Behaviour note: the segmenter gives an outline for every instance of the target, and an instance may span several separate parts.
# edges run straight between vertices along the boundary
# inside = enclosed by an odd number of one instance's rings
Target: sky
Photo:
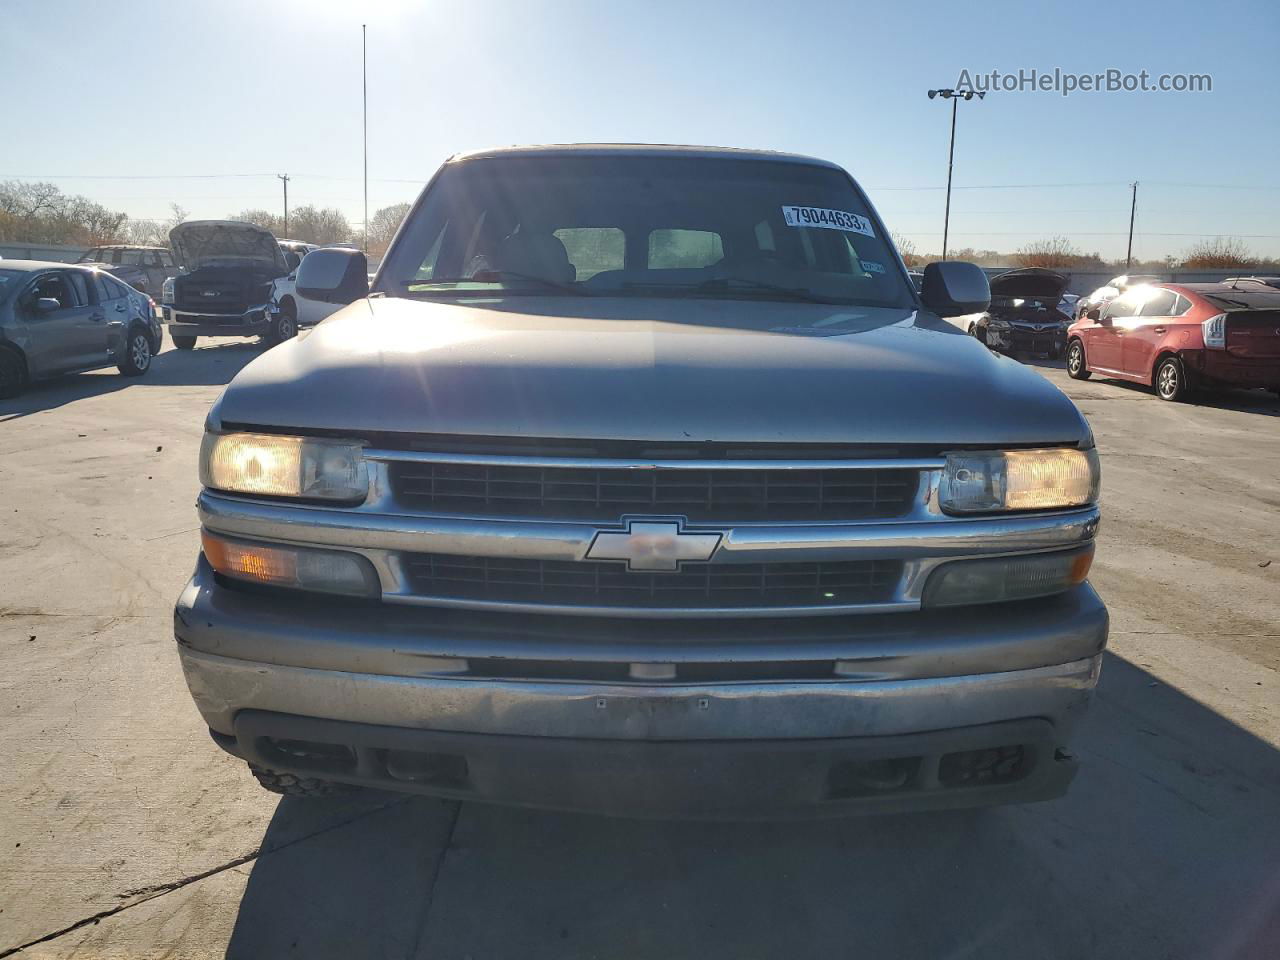
[[[951,104],[926,97],[927,89],[955,86],[960,76],[1002,71],[1208,73],[1212,92],[995,92],[958,105],[950,246],[1007,250],[1053,235],[1065,235],[1083,252],[1124,256],[1132,181],[1139,181],[1134,256],[1150,259],[1184,252],[1201,237],[1238,236],[1255,253],[1280,257],[1280,124],[1276,107],[1280,6],[1271,0],[1091,2],[885,3],[730,0],[593,0],[228,0],[205,2],[0,0],[0,88],[6,92],[0,178],[46,179],[138,218],[164,218],[175,201],[197,217],[223,217],[249,207],[280,209],[280,173],[290,174],[290,205],[338,206],[356,226],[363,220],[361,23],[368,27],[369,210],[413,198],[442,161],[455,152],[504,144],[603,141],[687,143],[766,148],[816,155],[840,163],[862,183],[890,230],[928,253],[940,250]]]

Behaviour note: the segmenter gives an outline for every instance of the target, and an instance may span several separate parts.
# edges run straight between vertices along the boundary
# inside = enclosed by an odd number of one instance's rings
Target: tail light
[[[1210,349],[1225,350],[1226,344],[1225,326],[1226,322],[1226,314],[1222,313],[1211,317],[1202,322],[1202,334],[1205,347]]]

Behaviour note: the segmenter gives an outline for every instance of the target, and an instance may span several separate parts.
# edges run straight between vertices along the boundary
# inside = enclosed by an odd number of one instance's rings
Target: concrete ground
[[[520,811],[375,794],[356,800],[308,802],[271,796],[209,741],[184,686],[173,650],[169,612],[197,552],[195,459],[204,413],[222,386],[260,347],[218,340],[189,354],[166,349],[147,378],[129,381],[107,372],[67,377],[0,404],[0,893],[0,957],[375,957],[498,958],[862,956],[887,957],[1280,957],[1280,401],[1254,392],[1178,406],[1116,382],[1071,383],[1058,368],[1041,371],[1078,401],[1096,431],[1104,462],[1104,521],[1094,581],[1113,612],[1113,636],[1098,695],[1076,747],[1084,766],[1069,796],[1051,803],[978,812],[793,824],[661,824]]]

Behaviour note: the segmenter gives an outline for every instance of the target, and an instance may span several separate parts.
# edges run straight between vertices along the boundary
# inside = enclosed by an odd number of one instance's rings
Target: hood
[[[194,271],[211,262],[222,260],[254,261],[287,272],[283,255],[276,240],[270,232],[246,221],[187,221],[174,227],[169,234],[171,247],[177,260],[189,271]]]
[[[916,311],[743,301],[526,297],[469,304],[377,298],[357,302],[325,320],[305,339],[288,341],[255,360],[235,377],[209,416],[212,423],[363,435],[380,431],[498,437],[752,443],[986,445],[1080,443],[1091,435],[1072,403],[1042,376],[1007,358],[999,357],[949,323]],[[755,329],[728,328],[729,319]]]
[[[1034,299],[1055,303],[1061,298],[1068,284],[1067,278],[1060,274],[1044,268],[1026,268],[1004,272],[989,280],[992,297]]]

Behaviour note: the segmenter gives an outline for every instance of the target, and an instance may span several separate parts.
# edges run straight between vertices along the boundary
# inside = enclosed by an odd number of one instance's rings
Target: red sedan
[[[1074,379],[1087,379],[1093,373],[1154,386],[1162,400],[1184,400],[1198,387],[1260,387],[1280,392],[1280,290],[1260,284],[1199,283],[1189,284],[1156,283],[1135,287],[1103,306],[1092,308],[1067,331],[1067,371]]]

